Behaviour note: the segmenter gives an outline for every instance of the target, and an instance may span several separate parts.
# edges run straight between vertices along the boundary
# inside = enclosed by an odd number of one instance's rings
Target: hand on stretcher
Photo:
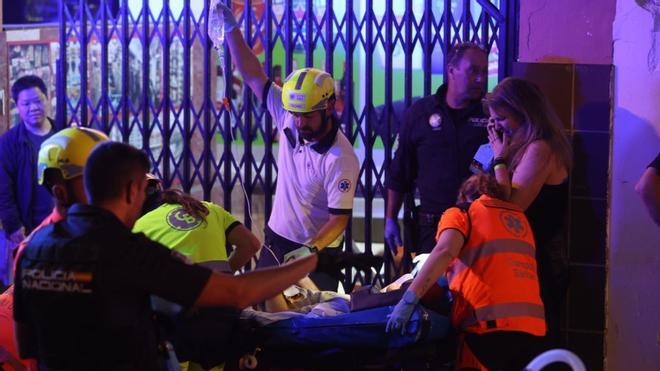
[[[400,330],[401,335],[404,335],[408,322],[420,299],[413,291],[407,290],[401,299],[394,308],[389,316],[386,326],[386,332],[391,332]]]

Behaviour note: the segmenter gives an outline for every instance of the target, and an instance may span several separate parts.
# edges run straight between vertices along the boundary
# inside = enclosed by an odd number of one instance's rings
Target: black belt
[[[419,225],[424,226],[436,226],[440,219],[442,215],[440,214],[426,213],[418,210],[417,215],[417,221]]]

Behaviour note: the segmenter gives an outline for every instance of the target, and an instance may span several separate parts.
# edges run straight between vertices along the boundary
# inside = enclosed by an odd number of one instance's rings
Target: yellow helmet
[[[331,75],[324,71],[313,68],[305,68],[294,71],[288,76],[284,82],[282,96],[282,101],[284,109],[293,112],[305,113],[327,108],[328,99],[334,95],[334,83]]]
[[[79,127],[63,129],[52,136],[42,143],[38,156],[38,180],[39,184],[43,184],[44,180],[44,173],[46,169],[56,169],[60,171],[64,179],[67,180],[82,175],[84,166],[89,155],[94,147],[99,143],[109,140],[108,136],[102,132],[94,129]]]

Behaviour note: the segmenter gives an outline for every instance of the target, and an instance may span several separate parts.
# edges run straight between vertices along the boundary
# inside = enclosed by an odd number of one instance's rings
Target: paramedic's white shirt
[[[329,219],[329,214],[351,214],[359,167],[358,160],[350,143],[339,129],[334,139],[323,146],[323,140],[317,143],[307,143],[301,140],[291,114],[282,107],[281,88],[270,82],[266,98],[266,105],[279,131],[278,174],[274,204],[268,225],[273,232],[294,242],[304,244],[309,242]],[[328,246],[337,247],[342,236]]]

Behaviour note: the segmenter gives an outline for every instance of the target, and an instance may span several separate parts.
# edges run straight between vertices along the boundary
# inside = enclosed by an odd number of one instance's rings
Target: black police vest
[[[27,353],[50,368],[83,368],[156,369],[158,362],[157,343],[148,295],[140,291],[117,287],[103,269],[103,255],[111,253],[112,244],[127,242],[127,232],[117,229],[116,233],[111,233],[113,228],[97,228],[95,233],[85,232],[92,224],[79,226],[69,225],[65,221],[44,227],[35,234],[20,256],[16,269],[15,310],[26,326],[28,342]]]

